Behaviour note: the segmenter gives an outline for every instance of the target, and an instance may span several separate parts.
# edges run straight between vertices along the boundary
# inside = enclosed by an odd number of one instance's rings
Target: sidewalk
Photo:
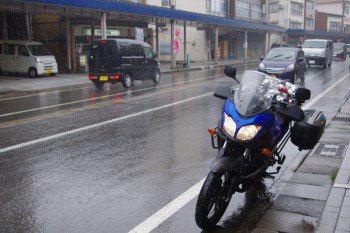
[[[299,154],[304,160],[296,166],[290,166],[290,169],[283,174],[278,182],[277,186],[282,187],[273,200],[271,205],[263,212],[261,217],[252,232],[254,233],[271,232],[290,232],[307,233],[311,232],[328,233],[341,233],[350,232],[350,150],[349,146],[350,140],[350,105],[348,81],[344,81],[343,85],[339,86],[323,97],[312,108],[322,110],[326,116],[328,125],[323,136],[318,144],[314,149],[309,152],[302,152]]]
[[[88,78],[88,73],[75,74],[71,73],[72,74],[58,74],[54,77],[41,77],[33,79],[28,79],[25,75],[17,76],[0,76],[0,95],[13,94],[26,93],[58,88],[67,87],[86,85],[90,85],[92,83]],[[198,62],[191,64],[191,68],[186,68],[184,69],[179,67],[174,70],[170,70],[170,63],[162,63],[161,68],[162,74],[169,74],[174,72],[193,71],[191,70],[209,69],[226,65],[240,64],[257,62],[257,60],[248,61],[236,60],[224,60],[226,61],[221,61],[217,64],[206,62]]]

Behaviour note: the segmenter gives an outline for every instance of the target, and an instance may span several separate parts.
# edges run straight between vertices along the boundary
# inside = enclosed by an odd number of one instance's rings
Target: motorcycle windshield
[[[241,115],[246,116],[251,116],[261,112],[269,108],[271,105],[272,100],[276,93],[278,93],[278,86],[279,80],[271,77],[263,73],[255,71],[244,71],[238,90],[234,93],[234,100],[235,106],[237,110]]]

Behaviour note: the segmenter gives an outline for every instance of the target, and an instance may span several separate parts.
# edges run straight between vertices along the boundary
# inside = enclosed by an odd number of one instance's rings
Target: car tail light
[[[101,40],[100,43],[102,44],[106,44],[107,41],[105,40]]]
[[[93,80],[97,78],[97,76],[90,75],[89,78],[91,80]]]
[[[113,78],[114,79],[116,80],[119,79],[119,75],[114,75]]]

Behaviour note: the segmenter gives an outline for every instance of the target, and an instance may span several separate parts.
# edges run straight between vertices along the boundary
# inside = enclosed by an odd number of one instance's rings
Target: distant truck
[[[28,75],[28,77],[33,78],[44,74],[52,76],[56,75],[58,73],[58,69],[56,59],[42,43],[33,41],[8,41],[2,40],[0,43],[0,74],[4,72],[11,73],[24,73]]]
[[[93,41],[89,55],[89,78],[97,88],[102,88],[105,83],[109,82],[114,84],[118,82],[121,82],[125,88],[130,88],[134,80],[143,80],[150,79],[157,85],[160,81],[161,75],[160,64],[157,58],[157,54],[153,52],[149,44],[135,40],[121,39],[103,39],[101,40]]]
[[[327,66],[330,67],[332,63],[333,55],[333,41],[329,40],[319,39],[306,39],[303,44],[302,48],[304,52],[308,66],[313,65],[320,65],[326,68]]]

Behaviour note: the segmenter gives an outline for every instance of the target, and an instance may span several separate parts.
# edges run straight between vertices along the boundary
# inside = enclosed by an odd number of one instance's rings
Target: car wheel
[[[104,85],[104,83],[102,82],[97,81],[95,82],[94,83],[95,87],[98,89],[102,89]]]
[[[132,79],[130,74],[126,74],[124,77],[124,79],[122,83],[125,89],[126,87],[127,89],[131,87],[132,83]]]
[[[28,77],[31,78],[35,78],[39,75],[38,74],[36,69],[32,67],[32,68],[29,69],[28,73]]]
[[[156,71],[153,78],[153,82],[156,84],[159,84],[160,80],[160,78],[161,76],[159,71]]]

